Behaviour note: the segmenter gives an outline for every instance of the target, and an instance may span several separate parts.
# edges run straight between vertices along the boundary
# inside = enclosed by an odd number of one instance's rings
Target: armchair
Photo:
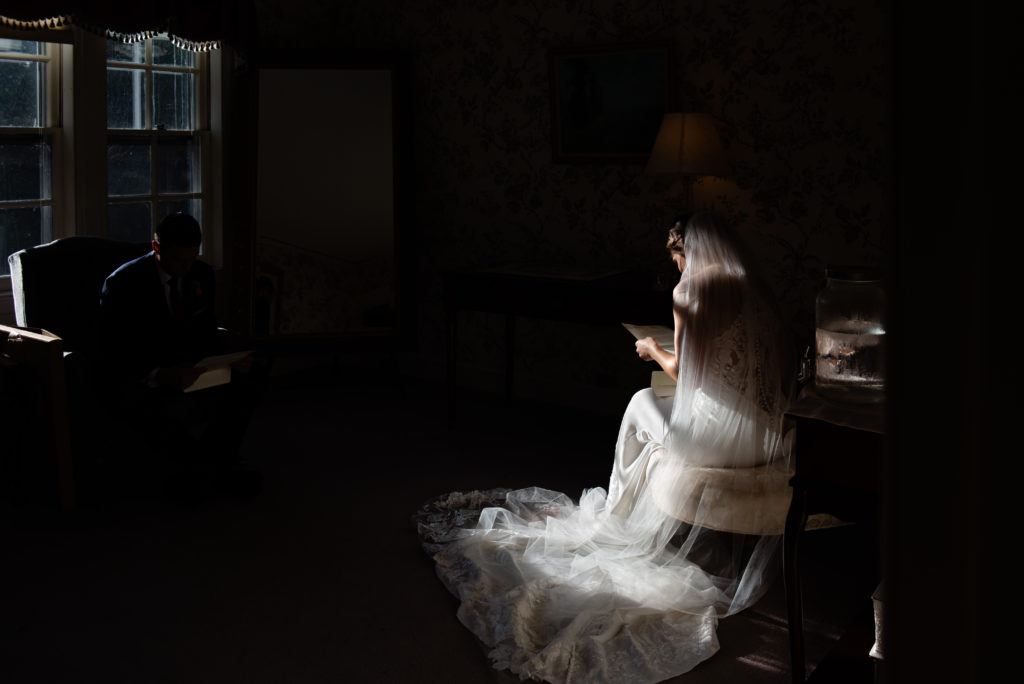
[[[110,453],[127,426],[110,429],[117,419],[102,413],[102,383],[97,382],[91,350],[102,333],[98,329],[100,291],[105,278],[121,264],[145,253],[151,248],[149,244],[119,242],[95,237],[76,236],[65,238],[19,251],[8,256],[17,325],[23,328],[40,329],[57,337],[63,352],[63,364],[58,360],[63,395],[66,387],[66,417],[58,416],[70,429],[70,451],[61,485],[63,491],[72,486],[70,471],[73,467],[75,484],[87,477],[99,454]]]
[[[163,431],[166,426],[153,424],[147,411],[152,407],[116,378],[108,377],[112,332],[101,328],[100,294],[106,277],[123,264],[150,251],[150,244],[126,243],[91,237],[69,237],[12,254],[9,258],[17,324],[25,328],[44,329],[63,341],[63,370],[67,389],[67,416],[76,487],[89,496],[101,497],[131,495],[139,486],[166,484],[172,466],[167,461],[189,451],[177,447]],[[214,346],[226,352],[230,346],[242,343],[223,328],[217,328]],[[190,409],[196,415],[178,416],[177,420],[207,425],[210,415]],[[248,400],[253,405],[259,395],[254,389]],[[129,346],[149,343],[124,340]],[[167,427],[178,438],[181,432]],[[230,407],[237,414],[242,410]]]
[[[42,328],[62,338],[64,352],[86,351],[94,337],[99,313],[99,295],[105,278],[120,265],[149,251],[149,243],[128,243],[93,237],[76,236],[61,239],[14,253],[8,257],[17,324],[23,327]]]

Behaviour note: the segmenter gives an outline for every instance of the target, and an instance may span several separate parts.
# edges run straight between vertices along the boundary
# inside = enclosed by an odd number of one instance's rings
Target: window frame
[[[140,71],[144,74],[143,127],[124,129],[105,127],[107,145],[117,140],[148,140],[150,152],[150,186],[148,194],[128,195],[111,195],[108,186],[105,193],[106,209],[112,205],[149,202],[151,224],[154,229],[158,222],[160,201],[200,200],[201,215],[196,217],[204,228],[203,255],[212,251],[212,244],[207,244],[207,226],[211,223],[209,207],[212,193],[209,158],[212,141],[210,122],[210,54],[205,52],[194,52],[194,66],[184,66],[155,64],[153,58],[153,39],[166,34],[157,34],[139,41],[144,44],[144,62],[133,62],[105,59],[104,78],[111,68]],[[153,126],[153,73],[189,73],[195,75],[192,118],[193,126],[192,130],[169,130]],[[197,189],[184,193],[160,194],[158,175],[158,150],[161,139],[188,138],[195,140],[198,146],[199,162],[196,166],[200,177]],[[108,43],[111,38],[104,41],[104,54]],[[109,216],[106,226],[109,231]]]
[[[107,237],[106,70],[106,37],[75,27],[29,30],[0,26],[0,37],[54,44],[56,56],[51,63],[59,78],[48,78],[48,88],[54,100],[48,114],[56,125],[47,131],[53,136],[53,157],[51,161],[51,191],[53,211],[50,240],[76,235]],[[203,229],[203,259],[217,270],[223,269],[223,202],[224,198],[223,151],[226,117],[225,98],[230,82],[231,49],[223,48],[195,54],[203,60],[196,83],[197,99],[204,98],[196,133],[202,146],[200,167],[203,198],[200,221]],[[0,280],[0,322],[15,324],[10,275],[1,275]],[[14,129],[0,130],[3,136]],[[28,129],[35,135],[41,129]],[[16,129],[24,135],[26,129]]]
[[[0,38],[42,43],[45,47],[45,54],[39,55],[0,51],[0,59],[15,61],[31,61],[44,63],[44,84],[43,125],[35,127],[0,126],[0,141],[6,139],[31,138],[48,141],[50,148],[49,198],[0,201],[0,206],[5,209],[33,207],[48,207],[51,213],[48,231],[41,234],[41,244],[69,235],[68,204],[72,196],[68,188],[68,165],[70,161],[65,124],[70,114],[70,103],[64,94],[69,73],[67,69],[71,62],[72,46],[56,40],[57,36],[39,35],[35,32],[25,33],[0,29]],[[11,290],[10,274],[2,274],[0,278],[0,296],[10,296]],[[0,305],[0,314],[6,313],[8,307]]]

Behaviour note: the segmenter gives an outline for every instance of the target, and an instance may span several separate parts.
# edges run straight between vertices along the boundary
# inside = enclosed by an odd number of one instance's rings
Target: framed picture
[[[553,157],[555,162],[646,163],[664,114],[673,110],[673,49],[670,43],[633,44],[586,48],[552,50],[549,54],[551,92]]]

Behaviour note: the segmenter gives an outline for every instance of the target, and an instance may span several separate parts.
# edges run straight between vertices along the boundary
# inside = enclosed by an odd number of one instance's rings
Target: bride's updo
[[[685,346],[695,362],[700,361],[712,349],[715,339],[733,324],[740,311],[748,285],[745,266],[735,234],[713,212],[701,211],[677,220],[669,231],[668,249],[685,253],[686,266],[673,293],[674,305],[686,322]]]
[[[666,247],[670,252],[683,252],[684,246],[686,227],[689,221],[690,215],[678,215],[673,221],[668,230],[668,237]]]

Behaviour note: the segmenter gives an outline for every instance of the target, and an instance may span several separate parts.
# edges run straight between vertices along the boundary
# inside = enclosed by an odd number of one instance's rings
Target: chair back
[[[88,236],[72,236],[19,251],[8,256],[17,325],[24,327],[42,328],[62,338],[64,351],[78,351],[89,347],[97,331],[100,291],[107,276],[122,264],[148,252],[151,248],[150,243],[129,243]]]

